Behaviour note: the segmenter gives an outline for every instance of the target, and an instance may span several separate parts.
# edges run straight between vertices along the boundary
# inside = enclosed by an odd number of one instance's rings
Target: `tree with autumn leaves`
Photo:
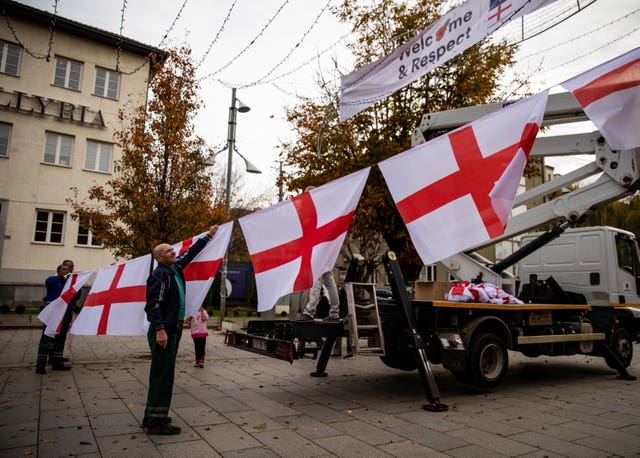
[[[184,47],[168,51],[165,60],[151,63],[148,104],[131,110],[123,109],[118,113],[122,128],[114,134],[123,156],[114,164],[114,176],[103,186],[94,186],[89,189],[87,199],[77,195],[70,201],[76,218],[85,226],[89,225],[94,236],[118,258],[136,257],[150,252],[160,242],[175,243],[202,232],[212,224],[225,219],[223,206],[215,208],[211,199],[211,182],[206,170],[205,159],[210,153],[203,139],[195,134],[193,120],[200,106],[194,66],[190,58],[190,50]]]
[[[324,95],[321,102],[305,100],[287,111],[287,118],[295,134],[294,140],[281,144],[281,153],[288,172],[280,178],[291,192],[298,192],[309,185],[320,185],[379,162],[410,148],[412,131],[419,123],[423,114],[493,101],[496,97],[500,81],[513,63],[515,46],[484,40],[411,84],[342,123],[338,119],[337,82],[329,82],[324,74],[319,76],[319,83]],[[374,3],[345,0],[333,10],[342,21],[351,24],[355,40],[349,46],[355,57],[355,69],[386,55],[417,34],[421,28],[436,21],[450,2],[439,0],[420,0],[410,3],[398,0],[383,0]],[[422,265],[379,170],[373,167],[350,229],[350,236],[371,265],[380,261],[365,253],[375,253],[380,234],[388,247],[397,254],[405,279],[416,279]],[[511,93],[499,95],[504,98],[523,93],[526,85],[517,75],[510,75]]]

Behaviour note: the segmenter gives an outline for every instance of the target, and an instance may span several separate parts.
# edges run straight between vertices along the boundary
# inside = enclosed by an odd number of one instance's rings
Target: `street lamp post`
[[[236,129],[236,120],[237,112],[244,113],[250,111],[250,107],[246,105],[236,97],[236,88],[232,88],[232,93],[231,104],[229,108],[228,133],[226,149],[227,147],[228,153],[227,170],[225,188],[225,211],[228,216],[230,212],[231,190],[232,166],[233,153],[234,151],[245,161],[246,171],[250,173],[262,173],[259,169],[240,154],[235,145]],[[221,317],[220,326],[224,320],[227,291],[226,284],[227,262],[227,254],[225,253],[220,271],[221,278],[220,291],[220,309]],[[216,154],[225,150],[223,149]]]

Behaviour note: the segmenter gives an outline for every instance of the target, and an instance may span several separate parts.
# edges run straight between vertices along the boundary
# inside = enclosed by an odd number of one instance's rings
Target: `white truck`
[[[640,150],[612,151],[598,131],[590,133],[537,138],[530,157],[593,154],[593,161],[574,171],[530,189],[516,197],[514,207],[527,205],[527,209],[510,217],[504,235],[440,262],[458,280],[481,279],[514,294],[519,293],[525,304],[460,303],[440,300],[427,301],[411,300],[393,253],[388,253],[383,259],[394,300],[377,301],[374,285],[344,281],[350,314],[344,324],[355,341],[355,350],[379,356],[386,365],[403,370],[418,370],[423,380],[427,399],[426,410],[439,411],[448,409],[440,400],[439,392],[430,364],[442,364],[461,382],[483,388],[497,387],[508,369],[508,349],[528,356],[585,354],[601,357],[625,379],[636,379],[625,371],[632,359],[634,342],[640,339],[640,267],[638,244],[632,233],[608,227],[568,229],[572,224],[597,207],[633,194],[640,188]],[[342,323],[303,323],[260,320],[249,322],[246,332],[232,332],[227,335],[226,344],[293,362],[298,356],[299,343],[306,341],[323,343],[314,376],[327,376],[325,371],[334,342],[342,333]],[[425,115],[413,134],[414,146],[444,132],[460,126],[500,108],[503,104],[490,104]],[[543,125],[587,120],[584,113],[570,93],[550,95]],[[542,228],[547,232],[523,236],[521,248],[496,264],[476,254],[476,250]],[[571,184],[598,174],[589,184],[567,192]],[[520,280],[506,269],[518,264]],[[536,206],[530,203],[539,201],[545,196],[544,202]]]

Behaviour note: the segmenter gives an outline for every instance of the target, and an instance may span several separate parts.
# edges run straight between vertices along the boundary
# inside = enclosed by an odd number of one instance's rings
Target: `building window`
[[[65,58],[57,57],[56,60],[56,64],[54,81],[54,85],[71,89],[79,90],[80,86],[82,66],[80,62],[70,60]]]
[[[46,140],[44,158],[44,163],[54,164],[64,166],[70,166],[74,140],[72,136],[65,135],[49,132],[46,135]]]
[[[87,140],[87,145],[85,165],[85,169],[95,171],[109,173],[111,170],[112,144],[91,140]]]
[[[437,278],[437,265],[435,264],[431,264],[429,265],[425,265],[425,273],[426,281],[429,282],[435,282]]]
[[[116,72],[100,68],[96,68],[96,77],[94,93],[96,95],[113,99],[117,99],[119,86],[120,75]]]
[[[42,210],[37,210],[34,240],[36,242],[62,244],[63,240],[64,223],[65,215],[63,212],[59,212]]]
[[[91,223],[89,220],[89,224],[84,224],[84,221],[80,218],[79,223],[77,241],[77,245],[84,246],[97,247],[101,247],[102,244],[98,237],[94,236],[91,230]]]
[[[5,42],[0,42],[0,72],[3,73],[18,76],[19,65],[20,59],[20,49],[17,45]]]
[[[9,148],[11,136],[12,129],[12,125],[7,123],[0,122],[0,157],[8,157],[9,153]]]

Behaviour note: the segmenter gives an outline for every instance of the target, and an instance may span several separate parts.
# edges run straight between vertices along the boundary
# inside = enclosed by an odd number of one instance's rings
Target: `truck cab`
[[[527,286],[551,277],[566,291],[583,296],[585,303],[595,306],[618,305],[640,306],[640,264],[637,240],[632,232],[606,226],[582,227],[568,229],[557,238],[551,241],[520,261],[517,270],[520,280],[519,294],[522,295]],[[522,236],[521,243],[525,245],[538,237],[540,232]]]

